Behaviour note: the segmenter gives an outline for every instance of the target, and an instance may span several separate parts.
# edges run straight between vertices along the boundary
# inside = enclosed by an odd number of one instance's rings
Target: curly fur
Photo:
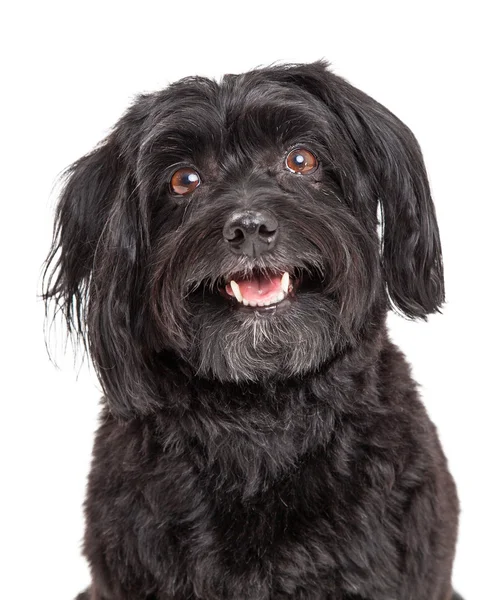
[[[410,318],[423,318],[439,309],[445,297],[439,232],[420,149],[410,130],[388,110],[329,71],[325,62],[262,69],[217,81],[189,77],[160,92],[138,97],[104,142],[70,167],[57,211],[55,239],[46,266],[44,298],[62,311],[70,330],[87,344],[105,393],[86,501],[85,553],[91,566],[92,586],[80,600],[452,600],[451,573],[457,529],[458,500],[436,432],[423,407],[403,355],[388,339],[385,320],[390,307]],[[268,314],[236,310],[218,291],[235,274],[290,272],[300,282],[295,296]],[[230,252],[221,234],[227,217],[239,207],[268,209],[280,223],[276,248],[255,258]],[[321,161],[313,176],[297,176],[284,168],[284,154],[297,144],[309,147]],[[186,164],[196,167],[203,184],[188,197],[176,197],[168,186],[173,171]]]

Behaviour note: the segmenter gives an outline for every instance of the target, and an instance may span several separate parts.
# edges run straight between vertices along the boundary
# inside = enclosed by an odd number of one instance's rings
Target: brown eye
[[[310,151],[305,148],[296,148],[289,153],[286,158],[286,165],[289,170],[295,173],[304,175],[313,172],[318,166],[318,162],[315,156]]]
[[[173,193],[183,196],[192,192],[200,185],[200,178],[198,173],[192,168],[185,167],[177,170],[173,175],[170,182],[170,187]]]

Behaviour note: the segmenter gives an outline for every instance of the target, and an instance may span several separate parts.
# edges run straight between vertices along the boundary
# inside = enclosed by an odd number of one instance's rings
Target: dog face
[[[422,317],[438,309],[444,296],[439,234],[419,145],[407,127],[380,105],[319,64],[275,67],[224,78],[220,83],[201,78],[184,79],[161,92],[140,97],[97,149],[71,166],[57,212],[56,236],[47,264],[45,298],[60,304],[70,328],[85,337],[108,398],[120,413],[149,410],[154,403],[159,365],[174,359],[205,379],[240,382],[287,378],[318,369],[365,336],[372,323],[382,321],[388,303],[410,318]],[[378,233],[378,206],[382,212],[381,229]]]

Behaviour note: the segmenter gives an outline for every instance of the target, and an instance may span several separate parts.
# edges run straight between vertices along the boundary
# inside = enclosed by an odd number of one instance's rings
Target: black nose
[[[234,212],[226,222],[223,229],[223,235],[231,250],[238,254],[244,254],[252,257],[256,257],[265,252],[272,249],[276,243],[278,227],[278,221],[269,211],[260,211],[244,210],[242,211]]]

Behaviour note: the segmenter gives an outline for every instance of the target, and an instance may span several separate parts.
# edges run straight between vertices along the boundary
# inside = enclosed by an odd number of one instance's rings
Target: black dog
[[[56,237],[46,266],[45,297],[63,311],[70,330],[85,340],[104,389],[105,403],[95,445],[86,508],[85,553],[91,565],[93,586],[79,598],[107,600],[449,600],[459,501],[434,427],[426,414],[402,353],[389,341],[385,321],[391,306],[413,320],[437,311],[445,298],[439,234],[420,148],[410,130],[385,108],[319,64],[279,66],[226,77],[219,83],[203,78],[187,78],[160,92],[139,97],[102,144],[71,167],[57,212]]]

